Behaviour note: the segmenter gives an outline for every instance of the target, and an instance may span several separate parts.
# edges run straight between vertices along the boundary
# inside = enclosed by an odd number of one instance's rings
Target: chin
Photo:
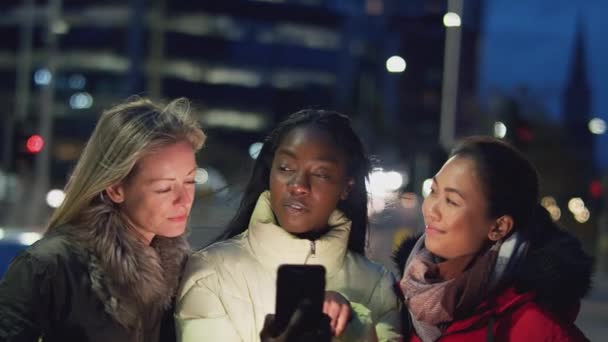
[[[281,226],[284,230],[292,234],[299,234],[306,233],[311,229],[307,229],[303,227],[286,225],[287,226]]]
[[[441,256],[440,255],[442,254],[437,250],[439,250],[438,245],[439,245],[435,238],[425,235],[425,239],[424,244],[425,242],[425,248],[430,252],[435,255]]]
[[[158,234],[157,235],[168,238],[172,238],[180,236],[184,234],[186,230],[186,227],[179,227],[181,228],[172,229],[163,231]]]

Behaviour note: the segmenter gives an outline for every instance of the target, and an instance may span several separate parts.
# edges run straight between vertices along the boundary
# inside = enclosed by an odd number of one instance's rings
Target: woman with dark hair
[[[482,340],[517,341],[585,341],[585,337],[574,324],[581,299],[589,289],[592,269],[592,259],[584,253],[578,240],[555,225],[548,213],[538,202],[539,188],[537,172],[530,162],[506,142],[487,137],[471,137],[465,139],[454,148],[448,160],[434,177],[430,194],[425,198],[422,209],[426,227],[422,237],[405,241],[395,255],[396,262],[403,273],[400,285],[407,309],[405,315],[410,341],[478,341]]]
[[[188,263],[178,299],[176,316],[179,341],[259,341],[266,315],[275,311],[276,272],[280,264],[322,264],[326,270],[326,291],[324,313],[329,316],[332,334],[345,341],[378,339],[382,341],[400,340],[399,302],[393,290],[393,277],[385,268],[369,261],[364,255],[367,230],[367,195],[365,182],[370,170],[370,162],[359,139],[352,129],[349,118],[336,112],[320,110],[304,110],[293,114],[270,133],[261,149],[237,213],[219,242],[195,254]]]

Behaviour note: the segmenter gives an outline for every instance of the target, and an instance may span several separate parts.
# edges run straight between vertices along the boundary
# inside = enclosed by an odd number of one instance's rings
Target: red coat
[[[461,341],[573,341],[588,341],[584,334],[573,324],[579,309],[574,310],[569,317],[558,317],[540,307],[534,300],[534,294],[530,292],[518,294],[513,288],[509,288],[498,296],[489,301],[486,301],[478,306],[474,315],[468,318],[451,323],[438,341],[442,342]],[[417,342],[421,340],[414,333],[409,340]],[[492,328],[493,340],[488,335],[490,326]]]

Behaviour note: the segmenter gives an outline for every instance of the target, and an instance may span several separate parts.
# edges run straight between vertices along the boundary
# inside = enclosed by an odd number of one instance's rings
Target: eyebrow
[[[444,190],[444,191],[457,194],[459,196],[463,199],[465,199],[465,197],[458,189],[450,187],[446,187]],[[432,179],[435,184],[439,185],[435,176]]]
[[[338,164],[338,160],[336,157],[330,156],[322,155],[314,159],[317,161],[320,161],[334,164]],[[278,154],[283,154],[295,159],[299,159],[296,153],[290,150],[285,148],[280,149],[275,152]]]
[[[176,178],[172,178],[168,177],[170,178],[153,178],[146,181],[149,183],[151,183],[159,181],[172,181],[176,180]],[[192,169],[187,175],[190,175],[195,172],[197,168],[196,167]]]

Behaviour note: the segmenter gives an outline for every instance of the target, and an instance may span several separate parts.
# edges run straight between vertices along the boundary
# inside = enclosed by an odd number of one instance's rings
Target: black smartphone
[[[306,301],[300,328],[304,331],[311,329],[317,329],[323,314],[322,311],[325,293],[325,268],[320,265],[298,265],[287,264],[279,266],[277,277],[277,285],[275,315],[275,327],[282,332],[286,327],[293,314],[302,302]]]

